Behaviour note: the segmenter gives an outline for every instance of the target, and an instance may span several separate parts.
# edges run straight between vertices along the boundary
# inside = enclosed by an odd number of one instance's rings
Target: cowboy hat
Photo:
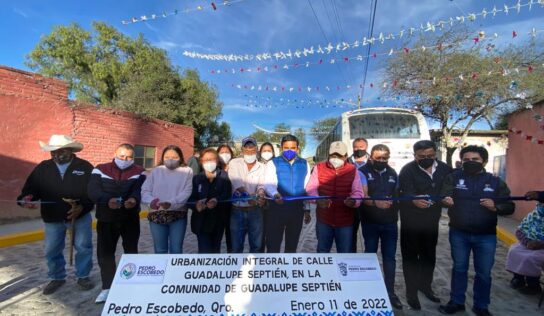
[[[65,135],[51,135],[50,139],[48,144],[41,141],[39,141],[40,147],[45,151],[53,151],[64,148],[72,148],[74,152],[78,152],[82,150],[84,146],[80,143],[75,141],[70,137]]]

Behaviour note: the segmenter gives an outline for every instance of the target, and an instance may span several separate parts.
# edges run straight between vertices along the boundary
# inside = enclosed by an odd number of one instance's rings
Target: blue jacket
[[[358,169],[366,176],[368,187],[368,194],[370,198],[374,197],[378,198],[393,197],[397,197],[398,179],[396,171],[388,165],[384,172],[380,173],[373,168],[372,162],[366,164]],[[361,205],[361,222],[367,224],[389,224],[396,223],[398,219],[398,203],[394,202],[391,208],[384,210],[375,206]]]
[[[456,170],[446,178],[443,187],[442,195],[452,197],[454,201],[454,206],[450,208],[448,214],[450,218],[449,226],[456,229],[475,234],[496,234],[497,215],[509,215],[514,212],[515,206],[513,202],[496,199],[510,196],[510,191],[504,182],[499,178],[485,171],[474,175],[465,173],[461,170]],[[496,212],[490,210],[480,205],[480,199],[487,198],[494,199],[497,210]]]
[[[296,157],[292,165],[284,158],[282,156],[271,159],[276,168],[276,172],[278,183],[278,192],[283,196],[302,196],[306,195],[305,184],[305,179],[309,171],[307,161],[299,157]]]

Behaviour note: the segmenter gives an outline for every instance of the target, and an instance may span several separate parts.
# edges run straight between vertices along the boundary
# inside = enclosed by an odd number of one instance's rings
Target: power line
[[[370,14],[369,27],[368,38],[372,38],[373,36],[373,31],[376,11],[377,5],[377,0],[371,0],[371,7]],[[361,87],[361,92],[359,102],[360,105],[361,100],[363,100],[365,91],[366,81],[368,70],[369,59],[368,57],[365,61],[364,69],[363,74],[363,83]],[[371,49],[372,43],[369,43],[367,50],[367,55],[370,55],[370,51]]]
[[[310,6],[317,23],[321,31],[321,32],[327,43],[331,43],[330,42],[327,37],[322,26],[316,13],[314,9],[312,3],[311,5],[311,0],[308,0],[308,2]],[[336,66],[339,71],[345,84],[347,85],[347,81],[342,69],[339,67],[338,63],[335,63]]]

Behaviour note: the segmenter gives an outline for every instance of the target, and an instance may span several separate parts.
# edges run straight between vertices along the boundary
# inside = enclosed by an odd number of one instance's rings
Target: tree
[[[310,130],[312,136],[318,143],[322,141],[322,139],[326,137],[326,136],[335,126],[337,122],[338,118],[334,117],[329,117],[331,118],[327,118],[315,121],[314,122]]]
[[[216,147],[220,145],[220,144],[231,143],[233,138],[232,132],[229,125],[225,122],[220,123],[214,122],[204,128],[204,133],[200,137],[201,143],[203,147]]]
[[[217,120],[221,117],[222,103],[218,101],[218,94],[216,89],[200,79],[198,72],[191,70],[182,71],[177,67],[173,66],[164,50],[154,47],[141,36],[133,39],[121,33],[113,27],[101,22],[93,22],[93,32],[88,32],[76,24],[55,27],[51,33],[43,37],[34,49],[27,57],[27,65],[43,75],[62,79],[68,82],[70,94],[80,101],[89,102],[129,111],[142,116],[156,118],[175,123],[191,126],[195,129],[195,145],[200,146],[210,141],[210,132],[221,132],[218,138],[231,139],[230,128],[224,123],[218,125]]]
[[[302,153],[306,143],[306,134],[303,128],[297,128],[294,130],[288,125],[284,123],[277,123],[274,128],[274,133],[268,133],[265,131],[259,129],[252,133],[250,136],[255,138],[258,142],[263,143],[261,142],[281,143],[281,138],[287,134],[292,134],[297,137],[299,141],[299,145],[300,153]]]
[[[429,36],[428,32],[413,46],[418,47],[437,47],[437,49],[421,49],[397,55],[389,60],[385,69],[384,84],[385,95],[406,97],[411,101],[411,105],[418,109],[427,117],[439,123],[446,152],[447,163],[451,165],[451,155],[463,143],[473,125],[480,120],[486,120],[490,123],[499,112],[510,111],[525,105],[530,101],[542,98],[544,83],[541,71],[529,70],[530,65],[541,65],[543,60],[542,47],[532,43],[521,46],[511,46],[501,50],[496,49],[491,46],[483,46],[483,34],[477,35],[473,45],[466,45],[467,41],[471,41],[474,37],[467,29],[451,29],[438,36]],[[454,130],[461,130],[461,138],[459,142],[453,143],[452,134]]]

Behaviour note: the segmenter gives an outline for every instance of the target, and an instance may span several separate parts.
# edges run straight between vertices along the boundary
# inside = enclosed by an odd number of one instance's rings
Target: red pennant
[[[278,69],[278,65],[274,65],[273,67],[274,69]]]
[[[410,49],[405,47],[404,50],[404,51],[407,55],[410,51]]]
[[[211,5],[213,9],[213,10],[217,10],[217,7],[215,3],[213,2],[212,1]]]
[[[538,140],[537,143],[541,145],[543,145],[544,144],[544,140]]]
[[[259,68],[258,66],[257,71],[260,72],[261,70],[260,66]]]
[[[285,91],[285,87],[282,87],[281,90],[284,91]]]
[[[370,88],[373,88],[374,87],[373,83],[370,83]]]
[[[522,132],[523,131],[519,130],[514,133],[518,134],[521,134]]]
[[[513,38],[517,37],[517,32],[515,31],[512,32],[512,36]]]
[[[244,72],[244,68],[242,68],[241,67],[240,72]]]
[[[377,56],[376,52],[375,54],[374,52],[372,55],[373,58],[376,58]]]
[[[323,60],[321,58],[318,63],[318,64],[322,64],[323,62]]]
[[[475,71],[472,75],[472,79],[476,79],[478,77],[478,73],[476,72]]]
[[[533,68],[530,64],[528,67],[528,72],[531,73],[533,72]]]
[[[395,79],[393,82],[393,87],[396,87],[398,83],[397,79],[396,81]]]
[[[527,135],[526,138],[526,140],[530,140],[529,141],[533,139],[533,136]]]
[[[215,74],[216,73],[214,69],[213,71],[212,69],[211,74]]]
[[[349,58],[348,57],[344,57],[344,61],[347,62],[349,62]]]
[[[474,39],[473,37],[474,44],[475,44],[479,43],[479,39],[480,38],[476,37]]]

